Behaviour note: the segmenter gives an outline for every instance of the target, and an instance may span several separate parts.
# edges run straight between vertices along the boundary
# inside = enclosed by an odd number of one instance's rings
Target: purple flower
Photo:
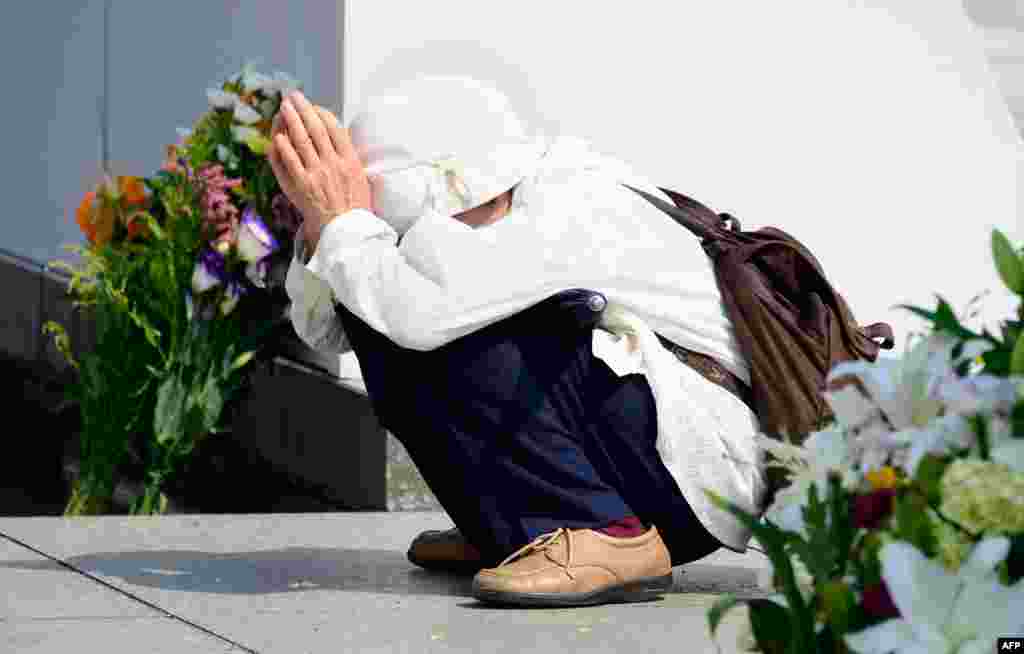
[[[261,217],[250,207],[245,209],[238,231],[237,240],[238,251],[242,259],[248,263],[252,264],[264,259],[279,248],[279,244],[264,224]]]
[[[225,282],[226,278],[225,265],[225,257],[219,252],[212,249],[204,249],[200,255],[195,267],[192,279],[192,288],[194,293],[200,294]]]

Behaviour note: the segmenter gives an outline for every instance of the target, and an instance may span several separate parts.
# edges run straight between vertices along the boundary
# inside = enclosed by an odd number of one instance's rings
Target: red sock
[[[604,527],[596,530],[601,533],[614,537],[621,538],[631,538],[640,536],[647,532],[647,528],[643,524],[638,517],[632,516],[627,516],[610,523]]]

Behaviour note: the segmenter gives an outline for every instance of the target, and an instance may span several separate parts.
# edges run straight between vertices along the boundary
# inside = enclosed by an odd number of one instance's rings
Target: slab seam
[[[130,592],[120,588],[73,565],[46,553],[5,533],[0,530],[0,537],[49,560],[73,572],[129,598],[134,601],[159,612],[170,618],[186,625],[251,654],[260,654],[257,651],[185,618],[163,608]]]

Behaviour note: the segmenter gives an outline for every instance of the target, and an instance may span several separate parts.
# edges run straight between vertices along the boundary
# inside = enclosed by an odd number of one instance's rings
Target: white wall
[[[151,175],[162,162],[164,145],[176,141],[175,127],[188,127],[206,108],[205,88],[222,81],[249,60],[265,71],[284,70],[304,81],[309,94],[323,104],[340,105],[340,3],[328,0],[312,2],[179,0],[171,3],[113,0],[110,17],[110,150],[114,174]],[[103,93],[103,0],[69,0],[59,3],[22,3],[0,26],[0,55],[6,64],[3,95],[4,149],[2,172],[3,210],[0,214],[0,246],[42,262],[65,255],[61,244],[83,242],[72,215],[83,193],[98,181],[100,152],[100,105]]]
[[[748,226],[777,225],[796,235],[820,256],[833,282],[847,294],[860,321],[891,321],[901,339],[921,322],[891,306],[906,302],[932,306],[935,291],[947,295],[957,309],[982,288],[993,289],[984,317],[988,323],[1006,317],[1012,305],[988,258],[990,229],[995,225],[1022,240],[1017,197],[1020,138],[988,68],[979,38],[957,0],[788,0],[768,4],[760,1],[589,3],[519,0],[498,13],[494,2],[409,3],[398,0],[347,3],[345,118],[349,119],[361,98],[415,73],[463,73],[496,80],[542,132],[566,131],[591,139],[599,148],[631,160],[658,183],[684,191],[723,211],[735,213]]]
[[[947,294],[958,307],[983,287],[994,289],[985,317],[990,321],[1004,317],[1011,306],[988,261],[988,231],[995,225],[1024,240],[1017,201],[1019,139],[985,61],[981,40],[956,0],[720,0],[714,3],[557,3],[548,1],[415,3],[402,0],[284,3],[268,0],[158,3],[112,0],[110,139],[115,173],[149,174],[159,164],[164,144],[205,109],[204,89],[252,58],[261,68],[286,70],[303,79],[317,101],[334,105],[340,99],[339,5],[348,11],[346,116],[361,96],[415,72],[462,72],[496,79],[543,132],[567,130],[590,138],[601,148],[632,160],[657,181],[739,215],[748,225],[777,224],[795,233],[820,255],[836,285],[847,292],[861,321],[889,320],[902,332],[921,323],[889,306],[905,301],[929,305],[936,290]],[[59,5],[24,3],[0,28],[0,55],[7,64],[3,110],[5,149],[0,168],[0,246],[44,262],[62,254],[61,243],[82,241],[70,212],[96,179],[102,88],[103,1],[70,0]],[[1015,37],[992,28],[1024,29],[1021,11],[990,17],[997,3],[983,4],[988,50],[996,61]],[[1004,73],[1004,89],[1016,98],[1012,82]]]

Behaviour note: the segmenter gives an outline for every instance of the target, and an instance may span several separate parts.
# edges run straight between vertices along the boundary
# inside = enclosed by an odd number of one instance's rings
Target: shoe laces
[[[572,564],[573,550],[573,542],[571,530],[564,528],[560,528],[554,531],[541,535],[509,556],[500,563],[498,568],[516,559],[534,552],[543,552],[546,558],[563,569],[571,580],[576,580],[570,569]],[[554,558],[550,553],[551,548],[558,543],[559,539],[564,536],[566,540],[567,556],[564,563]]]

